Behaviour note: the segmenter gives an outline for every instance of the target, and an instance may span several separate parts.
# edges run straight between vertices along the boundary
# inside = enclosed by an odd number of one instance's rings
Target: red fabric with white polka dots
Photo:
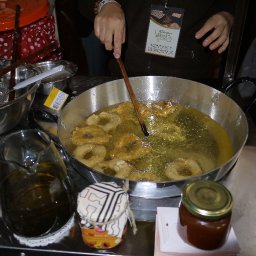
[[[25,27],[21,28],[20,33],[21,33],[19,54],[19,58],[27,56],[39,50],[56,41],[55,34],[55,21],[53,16],[50,15],[42,19]],[[11,59],[12,55],[12,51],[13,39],[14,35],[13,31],[7,31],[3,32],[0,32],[0,58],[5,59]],[[62,54],[60,48],[53,51],[49,51],[35,58],[31,63],[33,63],[45,60],[57,60],[62,59]]]

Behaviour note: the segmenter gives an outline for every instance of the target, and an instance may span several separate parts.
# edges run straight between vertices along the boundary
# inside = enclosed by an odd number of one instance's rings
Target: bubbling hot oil
[[[172,105],[170,111],[164,112],[165,108],[160,106],[168,106],[167,102],[162,101],[158,103],[160,107],[154,108],[155,102],[146,101],[140,104],[140,109],[148,131],[151,136],[144,136],[142,132],[130,102],[121,103],[113,106],[102,109],[94,114],[98,115],[102,112],[117,113],[121,118],[121,123],[114,129],[109,132],[111,139],[105,145],[107,152],[104,161],[112,160],[114,156],[110,154],[116,146],[116,142],[123,136],[128,133],[138,136],[146,147],[150,148],[149,152],[128,161],[129,165],[133,166],[132,170],[128,178],[132,180],[168,181],[174,179],[166,176],[166,166],[173,163],[179,159],[192,160],[196,162],[202,171],[202,174],[214,169],[230,159],[233,154],[233,148],[232,143],[225,129],[207,115],[193,108],[178,104]],[[190,170],[184,166],[179,166],[179,170],[175,170],[179,173],[179,180],[188,176],[193,176],[193,173],[189,174]],[[127,145],[124,145],[126,153],[134,154],[136,151],[136,143],[127,141]],[[104,168],[104,173],[112,176],[117,173],[110,168]],[[99,124],[104,125],[108,120],[101,119]],[[79,127],[87,126],[86,120]],[[182,162],[181,160],[178,165]]]

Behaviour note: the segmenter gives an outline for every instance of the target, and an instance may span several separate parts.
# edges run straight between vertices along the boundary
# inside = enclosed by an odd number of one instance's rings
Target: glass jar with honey
[[[177,226],[178,232],[181,238],[187,243],[201,249],[208,250],[213,250],[222,246],[225,242],[229,233],[232,208],[232,196],[229,190],[223,185],[215,181],[203,180],[197,180],[188,184],[183,188],[181,200],[179,207],[179,218]]]

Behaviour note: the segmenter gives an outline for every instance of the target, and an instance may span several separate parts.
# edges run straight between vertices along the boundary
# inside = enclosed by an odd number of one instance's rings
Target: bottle
[[[204,180],[196,180],[186,185],[183,189],[179,209],[179,218],[177,226],[178,233],[183,240],[185,242],[200,249],[209,250],[213,250],[222,246],[225,242],[229,233],[232,210],[232,196],[229,190],[223,185],[214,181]]]

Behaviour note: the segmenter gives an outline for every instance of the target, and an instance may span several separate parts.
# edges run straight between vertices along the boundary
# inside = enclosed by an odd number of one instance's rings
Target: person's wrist
[[[223,11],[219,13],[221,15],[225,18],[228,23],[229,23],[230,27],[233,25],[234,18],[232,14],[226,11]]]
[[[109,4],[113,4],[118,6],[121,7],[119,3],[117,1],[113,0],[102,0],[98,2],[97,11],[97,13],[99,13],[105,5]]]

